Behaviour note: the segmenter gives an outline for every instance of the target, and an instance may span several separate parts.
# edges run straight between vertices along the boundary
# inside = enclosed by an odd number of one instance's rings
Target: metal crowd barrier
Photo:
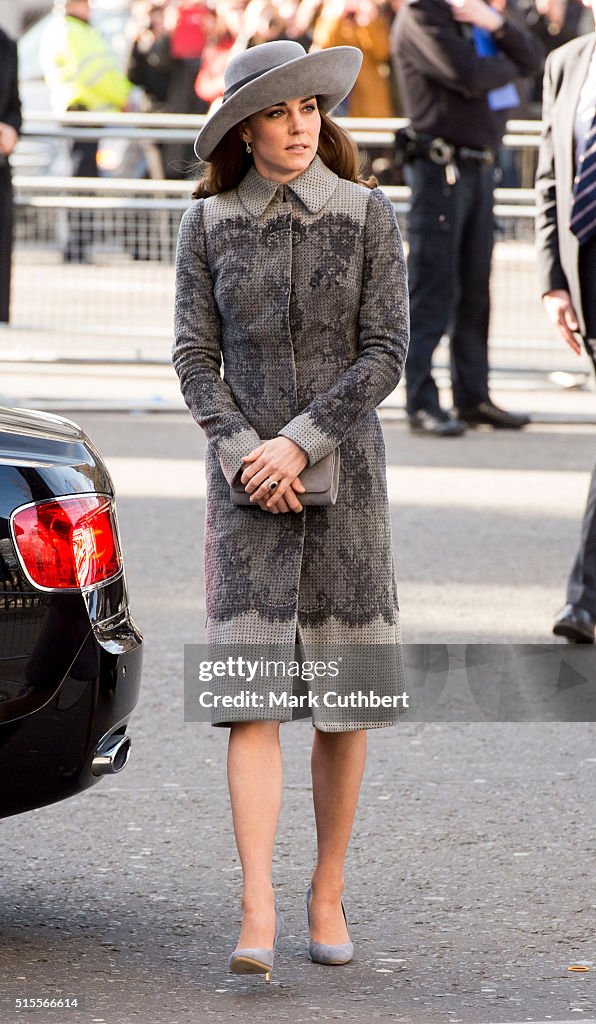
[[[23,128],[22,136],[77,137],[95,139],[99,134],[144,140],[148,138],[158,141],[194,141],[198,130],[206,120],[205,115],[194,115],[162,113],[132,113],[112,114],[104,112],[70,112],[58,117],[53,114],[43,112],[30,115]],[[407,118],[338,118],[337,122],[351,133],[359,146],[367,142],[385,146],[392,144],[395,131],[409,123]],[[542,126],[539,120],[512,120],[507,122],[504,144],[533,147],[537,146]]]
[[[144,362],[170,362],[175,245],[180,218],[190,202],[191,180],[93,178],[89,179],[17,173],[15,177],[16,233],[11,337],[50,352],[72,358],[132,359]],[[491,362],[496,371],[519,374],[545,374],[553,371],[584,372],[587,367],[566,350],[545,319],[539,298],[533,241],[534,195],[532,188],[496,188],[496,239],[492,285]],[[203,118],[180,115],[131,114],[113,115],[75,113],[58,120],[48,115],[38,115],[25,126],[24,143],[35,140],[108,137],[135,140],[149,147],[157,142],[192,141]],[[391,146],[395,129],[407,123],[402,119],[340,119],[362,148]],[[539,122],[512,122],[507,126],[506,145],[535,159],[541,126]],[[89,244],[88,263],[63,263],[62,252],[74,219]],[[394,204],[407,247],[407,213],[409,190],[404,186],[387,186],[384,190]]]

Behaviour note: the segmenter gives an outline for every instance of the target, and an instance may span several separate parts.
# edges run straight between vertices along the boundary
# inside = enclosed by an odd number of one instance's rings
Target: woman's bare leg
[[[235,836],[243,873],[242,928],[237,947],[272,947],[275,928],[274,893],[272,883],[272,862],[275,834],[281,806],[282,788],[282,763],[279,733],[279,722],[254,722],[234,723],[230,729],[227,764],[227,772]]]
[[[339,733],[324,732],[315,728],[311,756],[311,765],[317,837],[317,862],[312,877],[312,895],[310,907],[311,923],[311,939],[331,944],[348,942],[349,937],[341,908],[341,898],[344,886],[344,863],[353,825],[366,758],[366,729]]]

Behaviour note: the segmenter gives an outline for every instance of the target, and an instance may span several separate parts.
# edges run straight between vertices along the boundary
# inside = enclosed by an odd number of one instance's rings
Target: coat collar
[[[330,199],[337,185],[338,176],[328,168],[317,154],[306,170],[286,184],[286,188],[290,189],[311,213],[318,213]],[[283,186],[279,183],[263,177],[253,165],[238,186],[238,194],[241,201],[248,211],[257,218],[262,214]]]

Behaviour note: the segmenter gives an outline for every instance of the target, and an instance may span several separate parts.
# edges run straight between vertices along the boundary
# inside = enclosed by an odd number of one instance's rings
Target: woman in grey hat
[[[375,408],[396,386],[402,374],[409,338],[406,274],[400,235],[392,205],[374,182],[359,178],[357,147],[327,115],[351,90],[363,59],[358,48],[338,47],[307,54],[296,41],[277,41],[258,45],[232,58],[226,71],[224,100],[203,127],[194,149],[206,166],[193,194],[197,201],[182,218],[177,249],[174,364],[188,408],[207,436],[205,554],[207,642],[211,645],[245,645],[259,657],[274,648],[309,659],[320,644],[345,653],[364,645],[366,683],[387,698],[380,709],[368,697],[357,707],[333,699],[329,679],[309,678],[308,694],[292,691],[286,703],[279,699],[283,681],[268,679],[249,705],[214,703],[210,723],[229,727],[228,777],[235,834],[243,873],[243,928],[228,967],[236,973],[263,973],[268,982],[282,922],[272,886],[272,853],[283,788],[279,722],[310,716],[314,729],[311,762],[318,857],[307,893],[310,958],[324,964],[348,963],[353,953],[342,898],[345,860],[365,762],[367,729],[394,725],[406,704],[382,429]],[[305,469],[324,466],[332,452],[342,455],[335,504],[310,505],[300,476]],[[233,483],[250,506],[231,501]]]

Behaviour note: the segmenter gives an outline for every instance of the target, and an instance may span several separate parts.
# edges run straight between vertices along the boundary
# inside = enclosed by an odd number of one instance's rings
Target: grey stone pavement
[[[311,724],[305,720],[283,726],[284,797],[273,874],[287,931],[280,941],[270,987],[260,978],[230,976],[225,966],[239,934],[241,877],[226,794],[226,731],[183,722],[183,645],[202,639],[203,437],[186,412],[132,413],[85,411],[74,400],[72,413],[102,450],[116,485],[131,604],[146,641],[143,690],[132,724],[133,752],[127,770],[75,799],[1,822],[0,1021],[182,1024],[337,1020],[402,1024],[487,1024],[596,1021],[595,859],[596,733],[595,723],[401,722],[397,727],[370,731],[366,772],[347,864],[345,903],[356,955],[349,965],[329,969],[308,959],[305,896],[315,850],[309,763]],[[520,434],[481,431],[440,442],[410,436],[397,412],[384,415],[391,508],[404,640],[549,643],[552,614],[561,604],[595,452],[596,428],[588,422],[538,423]],[[82,999],[80,1010],[15,1012],[14,998],[61,997]]]

